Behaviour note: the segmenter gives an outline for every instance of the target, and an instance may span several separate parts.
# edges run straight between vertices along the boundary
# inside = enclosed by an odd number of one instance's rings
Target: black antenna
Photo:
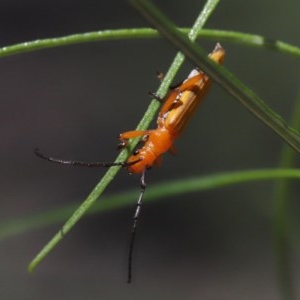
[[[140,182],[141,190],[136,206],[136,207],[133,219],[133,223],[131,231],[131,236],[129,249],[128,264],[128,274],[127,283],[131,283],[132,275],[132,261],[133,251],[135,239],[137,224],[137,223],[140,213],[142,205],[142,201],[144,193],[146,189],[145,176],[146,170],[144,170],[141,176]]]
[[[106,167],[106,168],[114,166],[128,167],[140,161],[140,159],[134,161],[127,163],[129,162],[88,162],[73,160],[69,160],[59,159],[47,156],[40,152],[38,148],[35,149],[35,154],[39,157],[48,161],[55,163],[66,165],[78,166],[91,167]]]
[[[90,167],[107,167],[116,166],[127,167],[133,165],[142,160],[140,159],[130,162],[88,162],[73,160],[68,160],[60,159],[44,155],[44,154],[40,152],[38,148],[35,149],[35,154],[39,157],[45,160],[55,163],[65,165],[79,166]],[[134,214],[132,227],[131,232],[131,236],[129,248],[128,265],[128,277],[127,282],[130,283],[132,278],[132,261],[133,251],[135,239],[137,224],[141,209],[143,196],[146,189],[145,176],[146,170],[144,170],[141,176],[140,182],[141,190],[136,206],[135,212]]]

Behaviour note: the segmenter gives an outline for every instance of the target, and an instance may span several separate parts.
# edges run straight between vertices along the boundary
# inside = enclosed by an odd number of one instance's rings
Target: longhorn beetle
[[[145,176],[146,171],[154,165],[158,167],[161,163],[162,155],[166,152],[176,152],[173,145],[175,140],[179,137],[199,104],[204,98],[211,84],[210,78],[201,71],[197,69],[193,69],[185,81],[181,84],[171,89],[158,115],[157,124],[157,128],[150,130],[135,130],[122,133],[119,136],[120,143],[118,148],[125,148],[128,144],[129,139],[140,137],[143,145],[140,149],[134,151],[126,162],[85,162],[73,160],[64,160],[46,156],[36,149],[35,154],[40,157],[51,162],[68,165],[92,167],[105,167],[120,166],[126,168],[130,174],[141,174],[140,185],[141,183],[141,191],[137,202],[133,220],[129,250],[128,263],[128,283],[131,283],[132,273],[132,257],[135,237],[138,218],[141,210],[143,196],[146,189]],[[212,53],[209,54],[209,58],[216,63],[221,64],[225,56],[225,51],[219,43],[217,43]],[[161,100],[157,96],[157,100]]]

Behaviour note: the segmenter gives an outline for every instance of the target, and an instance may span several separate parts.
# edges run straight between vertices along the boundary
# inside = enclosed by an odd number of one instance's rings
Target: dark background
[[[230,187],[147,203],[147,195],[139,225],[134,264],[134,281],[129,287],[126,283],[128,246],[133,207],[130,207],[83,219],[37,269],[33,276],[26,273],[27,264],[62,224],[57,225],[5,240],[0,245],[0,299],[74,299],[279,299],[276,280],[271,222],[273,183],[262,182]],[[176,52],[168,43],[161,39],[99,42],[45,50],[3,58],[0,62],[1,90],[0,146],[1,168],[0,193],[0,220],[4,221],[47,211],[71,203],[81,203],[106,170],[93,170],[52,165],[35,157],[32,152],[36,146],[57,157],[97,161],[115,159],[118,133],[135,128],[149,103],[148,91],[155,91],[158,85],[155,71],[166,71]],[[148,187],[165,180],[178,179],[218,172],[254,168],[276,167],[283,142],[218,86],[214,86],[183,136],[176,144],[178,156],[165,155],[162,168],[150,171],[147,177]],[[29,1],[2,1],[0,3],[0,45],[4,46],[25,41],[97,30],[149,26],[135,10],[124,1]],[[299,88],[299,59],[264,49],[251,48],[223,42],[227,52],[225,65],[286,119],[290,116]],[[287,1],[262,0],[245,1],[232,0],[221,2],[205,27],[254,33],[300,45],[299,23],[300,1]],[[179,26],[190,26],[203,6],[204,1],[189,0],[182,3],[178,1],[156,1],[159,6]],[[130,176],[123,171],[108,189],[106,195],[134,188],[139,192],[138,176]],[[183,79],[192,67],[187,61],[176,79]],[[216,41],[202,40],[201,45],[210,52]],[[296,250],[294,252],[295,281],[299,280]],[[294,205],[296,210],[297,186],[294,190]]]

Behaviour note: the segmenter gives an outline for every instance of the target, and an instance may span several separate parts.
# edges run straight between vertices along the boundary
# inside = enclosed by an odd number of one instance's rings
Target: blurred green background
[[[128,248],[133,207],[126,208],[83,219],[32,275],[27,274],[27,264],[62,224],[42,229],[2,241],[0,245],[0,299],[74,299],[279,299],[276,277],[271,222],[273,183],[262,182],[192,194],[148,204],[146,194],[138,231],[134,260],[133,284],[126,285]],[[158,85],[156,71],[166,71],[176,52],[168,43],[161,39],[99,42],[45,50],[3,58],[0,62],[1,90],[0,146],[1,168],[0,193],[0,220],[4,221],[47,211],[71,203],[80,203],[100,179],[106,170],[65,167],[51,164],[34,157],[33,151],[36,146],[55,157],[96,161],[109,161],[115,159],[118,132],[134,129],[149,104],[148,91],[155,91]],[[224,171],[276,167],[282,145],[281,140],[219,87],[214,86],[183,136],[177,143],[178,156],[165,155],[162,167],[147,173],[148,190],[153,183]],[[126,1],[39,1],[26,1],[0,1],[1,46],[43,38],[97,30],[149,26]],[[300,59],[267,50],[226,43],[222,43],[228,52],[224,65],[286,119],[290,116],[299,88]],[[221,2],[205,27],[254,33],[296,45],[300,45],[299,26],[300,2],[295,0],[287,1],[256,0],[244,2],[234,0]],[[191,26],[205,2],[189,0],[184,2],[174,1],[155,1],[178,26]],[[108,190],[105,195],[133,188],[139,193],[139,178],[122,171]],[[295,214],[300,213],[298,204],[299,186],[293,185],[291,200]],[[292,257],[296,287],[299,280],[297,247]],[[193,66],[187,61],[177,77],[178,82],[184,78]],[[217,41],[201,40],[201,45],[209,52]]]

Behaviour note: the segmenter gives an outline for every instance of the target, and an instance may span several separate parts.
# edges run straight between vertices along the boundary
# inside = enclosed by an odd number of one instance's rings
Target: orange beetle
[[[204,98],[211,84],[210,78],[201,71],[194,69],[183,83],[179,86],[173,89],[168,96],[166,101],[159,113],[157,123],[157,128],[152,130],[148,130],[130,131],[120,134],[119,137],[122,146],[127,146],[127,140],[132,138],[141,137],[145,143],[141,149],[137,150],[129,157],[127,161],[130,165],[127,166],[129,172],[137,174],[141,173],[154,165],[160,165],[162,155],[168,151],[175,152],[173,145],[175,141],[180,135],[195,111],[199,104]],[[212,60],[219,64],[223,62],[225,55],[225,50],[218,44],[209,56]]]
[[[124,132],[119,135],[121,149],[126,147],[129,139],[140,137],[144,145],[130,156],[126,162],[115,162],[111,163],[97,162],[85,162],[70,160],[65,160],[48,157],[41,153],[36,149],[35,153],[40,157],[49,161],[57,163],[77,166],[98,167],[104,167],[119,166],[126,167],[130,173],[141,174],[141,192],[138,199],[133,221],[130,244],[128,262],[128,282],[131,282],[132,270],[132,256],[137,223],[141,208],[143,195],[146,189],[145,178],[145,171],[155,165],[160,165],[162,155],[167,152],[175,153],[173,143],[180,135],[200,103],[204,98],[211,84],[210,78],[201,71],[194,69],[183,83],[172,89],[166,98],[166,100],[159,113],[157,121],[157,128],[150,130],[136,130]],[[221,64],[225,56],[225,51],[218,42],[213,51],[208,57],[216,63]]]

